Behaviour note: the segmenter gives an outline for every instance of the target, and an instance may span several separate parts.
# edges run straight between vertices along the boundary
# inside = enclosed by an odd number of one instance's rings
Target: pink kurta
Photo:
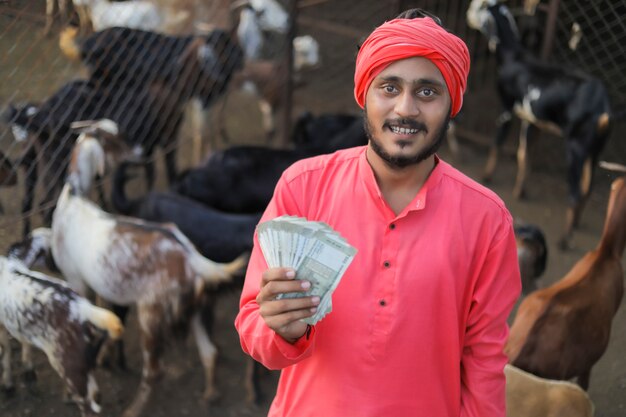
[[[255,298],[259,290],[261,275],[267,267],[256,239],[235,324],[244,350],[270,369],[283,369],[276,395],[269,416],[312,417],[380,416],[477,417],[505,417],[505,381],[502,370],[506,362],[502,349],[508,333],[506,320],[521,288],[511,216],[500,199],[491,191],[473,181],[440,160],[419,193],[400,215],[396,216],[383,199],[365,155],[365,146],[297,162],[283,174],[262,221],[288,214],[328,223],[359,250],[332,297],[332,312],[315,325],[310,335],[291,345],[267,327],[259,314]]]

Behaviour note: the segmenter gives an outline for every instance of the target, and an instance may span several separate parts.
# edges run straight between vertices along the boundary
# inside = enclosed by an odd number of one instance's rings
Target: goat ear
[[[75,121],[70,124],[70,128],[74,131],[79,134],[85,132],[91,128],[96,122],[95,120],[85,120],[81,121]]]

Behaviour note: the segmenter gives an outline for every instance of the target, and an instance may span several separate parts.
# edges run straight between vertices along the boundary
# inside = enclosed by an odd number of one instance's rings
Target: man
[[[469,68],[469,53],[464,43],[428,17],[393,19],[374,30],[359,49],[355,74],[355,98],[364,109],[370,144],[298,162],[284,172],[262,221],[286,214],[328,223],[359,251],[333,294],[332,311],[313,327],[300,320],[314,314],[319,298],[276,299],[277,294],[307,290],[311,283],[295,279],[294,271],[284,268],[269,269],[255,240],[236,323],[244,351],[271,369],[283,369],[269,415],[303,417],[433,416],[505,417],[503,366],[507,362],[502,350],[508,331],[506,319],[521,289],[511,216],[500,199],[492,192],[464,176],[434,154],[445,135],[449,119],[460,111]],[[418,10],[403,14],[412,17]]]

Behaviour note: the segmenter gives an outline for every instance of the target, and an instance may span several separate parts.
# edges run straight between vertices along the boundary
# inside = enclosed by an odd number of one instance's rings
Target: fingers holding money
[[[277,299],[278,295],[289,293],[304,293],[311,289],[311,282],[296,280],[293,269],[285,268],[270,268],[262,275],[261,290],[257,296],[256,300],[259,307],[259,313],[268,326],[288,341],[294,342],[306,332],[306,323],[299,320],[312,316],[317,310],[317,306],[320,302],[320,296],[305,296],[293,298],[283,298]]]

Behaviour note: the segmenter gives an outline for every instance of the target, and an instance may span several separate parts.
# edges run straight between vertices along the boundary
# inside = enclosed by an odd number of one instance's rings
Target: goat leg
[[[193,99],[191,103],[192,141],[191,165],[195,166],[199,165],[204,154],[203,147],[206,132],[209,131],[207,127],[209,114],[208,110],[203,107],[201,102],[197,99]],[[210,145],[211,149],[215,149],[215,143],[211,142]]]
[[[217,356],[217,348],[212,342],[208,333],[203,325],[199,314],[197,312],[193,317],[191,323],[194,339],[196,343],[205,372],[205,389],[203,395],[203,400],[209,403],[214,402],[221,396],[215,386],[215,372]]]
[[[567,146],[568,170],[568,206],[566,214],[566,222],[563,236],[559,240],[558,245],[561,250],[565,250],[569,248],[574,229],[578,226],[582,209],[591,190],[591,178],[593,174],[594,157],[589,157],[585,158],[582,153],[582,150],[578,150],[573,146]]]
[[[98,367],[112,368],[111,353],[113,346],[115,347],[116,364],[119,370],[125,371],[128,369],[125,355],[123,339],[113,340],[107,338],[102,345],[98,353],[97,360]],[[129,309],[127,306],[122,306],[113,304],[110,307],[114,314],[118,316],[123,324],[126,324],[126,319]]]
[[[146,189],[148,190],[152,190],[154,186],[155,180],[155,169],[154,160],[152,159],[152,155],[150,155],[148,159],[144,164],[144,168],[146,180]]]
[[[482,182],[491,182],[496,167],[500,149],[506,138],[510,129],[512,117],[510,111],[504,111],[499,117],[497,121],[497,130],[495,140],[491,147],[490,152],[484,171],[482,178]]]
[[[164,319],[160,313],[159,306],[141,303],[137,306],[138,316],[141,333],[143,364],[142,379],[134,399],[130,405],[122,412],[122,417],[138,417],[144,408],[150,397],[154,383],[160,375],[160,353],[163,341],[159,339],[160,331],[160,327],[163,326]]]
[[[24,369],[22,375],[23,381],[29,385],[32,385],[37,379],[32,358],[32,346],[27,343],[22,343],[21,348],[21,355],[22,365]]]
[[[4,327],[5,326],[0,325],[0,353],[2,360],[2,388],[5,393],[9,394],[13,394],[15,391],[15,386],[13,382],[11,371],[11,351],[10,340],[8,332]]]
[[[46,21],[45,26],[42,32],[43,37],[47,37],[50,33],[50,32],[53,22],[55,10],[55,6],[56,0],[46,0]]]
[[[277,111],[275,107],[270,104],[270,102],[264,99],[259,99],[259,107],[262,114],[262,122],[265,132],[268,145],[272,143],[276,134],[276,127],[275,122]]]
[[[528,121],[522,119],[520,130],[519,143],[517,153],[517,161],[518,167],[516,181],[513,193],[514,198],[521,199],[525,197],[525,182],[529,172],[528,155],[529,142],[531,138],[533,127]]]
[[[244,384],[246,389],[246,401],[249,406],[257,406],[262,400],[261,384],[260,383],[262,365],[251,357],[247,357],[246,364],[246,371]]]
[[[176,146],[171,146],[170,149],[165,150],[164,153],[165,162],[168,185],[171,186],[175,184],[177,178],[176,157]]]

